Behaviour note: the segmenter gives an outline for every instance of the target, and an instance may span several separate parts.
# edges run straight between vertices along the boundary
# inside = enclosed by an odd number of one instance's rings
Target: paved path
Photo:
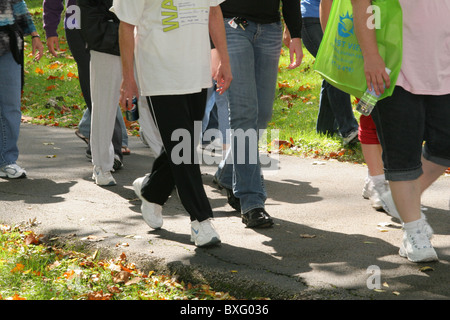
[[[253,230],[245,228],[238,214],[227,205],[225,193],[215,188],[212,182],[215,166],[202,165],[205,187],[216,215],[214,223],[223,240],[220,247],[206,249],[196,248],[190,241],[189,220],[175,193],[164,208],[164,227],[158,231],[150,230],[143,221],[140,212],[140,204],[131,187],[132,181],[150,170],[153,159],[150,149],[146,147],[135,137],[130,137],[131,155],[125,156],[123,169],[114,174],[119,185],[105,188],[97,186],[91,180],[91,165],[84,155],[85,144],[70,129],[23,124],[21,128],[19,164],[26,168],[29,178],[18,180],[0,180],[0,222],[11,224],[37,219],[36,231],[66,242],[82,242],[90,249],[100,249],[100,254],[118,256],[122,251],[142,269],[176,272],[188,280],[207,280],[217,291],[231,291],[236,295],[247,293],[279,299],[449,299],[450,257],[450,177],[443,176],[422,196],[427,216],[436,234],[432,240],[441,262],[422,264],[411,263],[398,255],[398,247],[402,234],[401,228],[384,213],[373,210],[368,201],[362,198],[361,193],[367,170],[363,165],[327,161],[322,164],[314,164],[314,160],[287,156],[280,156],[280,167],[275,174],[266,174],[267,209],[276,222],[272,229]],[[375,270],[374,278],[382,282],[381,292],[368,288],[369,270]],[[419,269],[429,265],[434,271],[423,272]],[[97,241],[81,240],[89,236],[95,236]],[[379,223],[391,223],[380,231]],[[125,243],[129,246],[116,246]]]

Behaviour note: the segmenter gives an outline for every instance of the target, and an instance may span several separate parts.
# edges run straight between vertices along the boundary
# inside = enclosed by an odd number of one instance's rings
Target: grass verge
[[[98,251],[90,255],[49,245],[41,241],[42,235],[37,235],[25,224],[12,227],[0,223],[0,300],[236,300],[227,293],[214,291],[207,285],[194,285],[177,280],[175,276],[157,275],[152,271],[144,273],[137,269],[135,265],[128,261],[124,252],[115,259],[103,260],[98,258]]]

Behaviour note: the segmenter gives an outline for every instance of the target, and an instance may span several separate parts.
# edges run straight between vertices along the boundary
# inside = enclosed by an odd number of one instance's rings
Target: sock
[[[425,220],[422,215],[422,217],[419,219],[411,222],[405,223],[403,223],[403,227],[407,232],[411,232],[412,231],[420,228],[424,222]]]

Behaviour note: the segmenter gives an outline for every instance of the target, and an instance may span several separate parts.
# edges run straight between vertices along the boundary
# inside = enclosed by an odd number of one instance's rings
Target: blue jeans
[[[316,131],[319,133],[332,135],[338,132],[344,137],[348,136],[350,132],[358,129],[358,123],[353,113],[349,94],[346,93],[334,87],[327,82],[323,80],[320,96],[319,110],[316,127]],[[316,57],[323,36],[323,32],[321,27],[319,18],[303,18],[302,31],[302,41],[309,52]]]
[[[256,139],[241,139],[236,135],[232,135],[231,146],[228,150],[225,158],[219,165],[216,177],[220,185],[233,190],[234,195],[240,199],[242,214],[254,208],[264,208],[266,197],[259,159],[258,142],[257,144],[259,130],[265,130],[271,118],[276,87],[279,60],[281,48],[282,28],[281,23],[259,24],[249,21],[249,25],[243,31],[240,27],[234,28],[228,24],[230,19],[225,19],[228,50],[233,78],[231,85],[225,95],[228,99],[230,127],[232,133],[239,129],[256,137]]]
[[[91,113],[89,109],[87,108],[84,112],[82,117],[78,125],[79,130],[86,138],[90,138],[91,124]],[[119,122],[120,122],[122,133],[122,145],[124,146],[128,146],[128,135],[125,122],[124,121],[123,117],[122,112],[119,105],[117,112],[117,116],[116,117]]]
[[[19,64],[17,64],[10,52],[0,56],[0,167],[7,165],[16,163],[19,155],[19,152],[17,144],[19,135],[21,120],[21,112],[20,108],[21,102],[21,68]]]

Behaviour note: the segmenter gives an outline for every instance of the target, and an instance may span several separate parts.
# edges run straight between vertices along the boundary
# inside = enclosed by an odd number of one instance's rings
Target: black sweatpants
[[[205,109],[207,92],[206,89],[199,93],[181,95],[159,96],[147,97],[150,110],[154,118],[162,139],[164,149],[154,162],[151,173],[144,182],[141,192],[144,198],[150,202],[162,205],[167,201],[172,191],[176,188],[182,204],[190,216],[191,220],[203,221],[213,216],[212,210],[203,185],[199,163],[195,159],[196,148],[199,137],[194,136],[198,133],[194,131],[194,121],[202,121]],[[177,129],[185,132],[184,139],[187,135],[191,142],[187,143],[183,139],[172,141],[172,133]],[[189,160],[180,163],[178,156],[184,158],[184,152],[190,152]],[[188,146],[189,150],[184,149],[180,154],[180,143]],[[175,148],[174,154],[171,153]]]

